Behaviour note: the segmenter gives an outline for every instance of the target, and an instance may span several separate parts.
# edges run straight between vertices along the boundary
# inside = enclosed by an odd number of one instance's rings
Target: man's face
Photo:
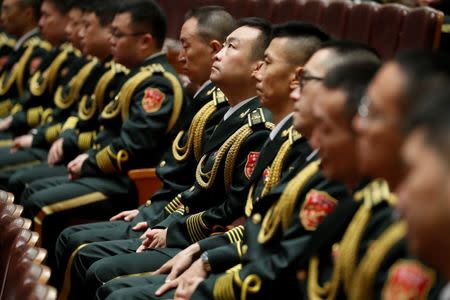
[[[215,53],[213,49],[198,33],[198,21],[194,18],[190,18],[182,26],[180,34],[180,40],[182,45],[182,49],[179,54],[178,58],[182,65],[183,71],[195,85],[200,85],[209,79],[213,58]]]
[[[227,38],[223,48],[214,57],[214,62],[212,66],[210,79],[222,88],[228,86],[232,87],[244,79],[251,78],[252,74],[254,70],[253,65],[255,62],[252,58],[252,52],[254,43],[260,34],[259,30],[247,26],[243,26],[232,32]]]
[[[351,127],[351,123],[346,115],[345,106],[347,96],[344,91],[337,89],[329,89],[323,86],[318,88],[318,96],[316,100],[313,104],[313,113],[314,117],[317,121],[317,125],[314,127],[311,139],[311,143],[314,148],[320,148],[321,165],[324,173],[327,177],[336,180],[340,180],[346,183],[353,183],[355,176],[358,176],[358,170],[356,152],[356,139]]]
[[[257,81],[256,87],[259,98],[260,97],[262,105],[270,110],[280,106],[280,102],[289,100],[289,95],[291,91],[290,84],[293,80],[295,76],[295,66],[289,62],[289,58],[286,52],[287,43],[289,43],[288,38],[274,38],[271,42],[265,52],[265,57],[264,62],[260,69],[256,72],[255,77]]]
[[[23,8],[20,4],[18,0],[3,0],[1,14],[2,23],[6,32],[13,35],[20,37],[24,33],[23,29],[26,23],[26,20]]]
[[[437,152],[435,148],[426,142],[423,130],[417,130],[406,140],[403,150],[403,158],[408,170],[405,178],[399,188],[399,198],[397,207],[406,221],[408,226],[408,245],[413,252],[437,267],[446,259],[450,249],[450,243],[447,239],[443,237],[443,233],[450,231],[450,173],[448,161],[444,159],[442,154]]]
[[[112,27],[111,31],[112,33],[110,41],[111,45],[111,52],[114,57],[115,61],[131,69],[140,64],[141,60],[140,57],[141,57],[139,49],[140,45],[139,39],[141,39],[143,34],[142,34],[134,29],[131,23],[131,14],[128,12],[124,12],[116,15],[112,23]]]
[[[44,38],[48,41],[53,45],[57,45],[66,40],[66,35],[65,28],[68,22],[68,17],[60,12],[55,8],[54,4],[48,1],[44,1],[41,6],[41,16],[39,22],[40,30]]]
[[[330,55],[331,51],[327,49],[323,49],[316,52],[307,62],[299,74],[299,85],[293,89],[290,95],[291,98],[294,102],[294,127],[305,136],[310,136],[314,125],[315,125],[315,120],[312,111],[313,104],[316,97],[317,91],[322,85],[322,79],[326,73],[323,62]]]
[[[358,150],[361,160],[361,172],[366,176],[385,178],[391,185],[395,184],[399,180],[398,175],[402,173],[403,168],[400,157],[400,149],[404,140],[399,124],[403,114],[399,107],[399,102],[401,98],[405,83],[405,76],[398,66],[394,63],[388,63],[381,68],[369,86],[367,94],[364,98],[360,107],[358,116],[354,119],[354,127],[358,135]]]
[[[76,48],[81,50],[81,39],[79,33],[81,29],[83,26],[82,19],[83,15],[82,11],[78,8],[73,8],[68,12],[68,16],[69,20],[66,25],[65,28],[66,35],[68,39],[72,44]]]
[[[84,54],[89,54],[103,59],[110,53],[109,49],[109,43],[111,36],[111,32],[108,26],[103,27],[100,23],[98,18],[95,13],[91,12],[92,13],[87,13],[83,19],[84,21],[84,25],[80,32],[81,41],[82,49]]]

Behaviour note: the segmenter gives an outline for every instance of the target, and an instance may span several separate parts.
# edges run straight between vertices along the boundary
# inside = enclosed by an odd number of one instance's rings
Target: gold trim
[[[72,116],[68,118],[62,127],[61,131],[64,131],[70,129],[75,129],[77,125],[78,121],[78,118],[74,116]]]
[[[0,171],[13,171],[26,167],[28,167],[40,164],[42,162],[39,160],[34,160],[28,162],[20,163],[12,165],[6,165],[2,167],[0,167]]]
[[[62,289],[60,294],[58,298],[58,300],[66,300],[68,297],[70,292],[71,286],[71,271],[73,263],[73,261],[75,257],[81,249],[88,245],[88,243],[81,245],[74,250],[71,255],[67,264],[64,276],[64,279]]]
[[[9,147],[12,145],[13,141],[12,139],[2,139],[4,140],[0,140],[0,148]]]

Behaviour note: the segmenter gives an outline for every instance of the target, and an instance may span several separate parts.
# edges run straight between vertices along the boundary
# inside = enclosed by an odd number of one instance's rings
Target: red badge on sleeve
[[[41,62],[41,58],[37,57],[33,59],[30,63],[30,68],[29,70],[31,75],[35,73],[35,72],[38,68]]]
[[[247,161],[245,165],[245,169],[244,172],[247,179],[250,179],[251,176],[257,161],[259,157],[260,152],[250,152],[247,157]]]
[[[165,94],[158,89],[156,88],[147,88],[145,91],[144,96],[142,100],[142,106],[146,112],[154,112],[159,110],[165,98]]]
[[[432,270],[427,268],[418,262],[404,260],[396,263],[389,269],[389,276],[383,288],[383,299],[391,300],[395,299],[418,300],[427,298],[427,295],[434,281],[434,274]]]
[[[301,222],[305,229],[310,231],[315,230],[325,217],[333,211],[337,204],[337,201],[325,192],[315,190],[311,190],[306,196],[305,200],[303,204],[300,212],[300,216]]]

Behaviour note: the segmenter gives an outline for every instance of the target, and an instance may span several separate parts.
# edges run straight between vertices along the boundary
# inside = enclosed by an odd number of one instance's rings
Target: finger
[[[158,241],[157,239],[154,239],[150,244],[148,248],[152,249],[157,247]]]
[[[177,287],[178,285],[178,280],[172,280],[174,281],[167,282],[160,287],[155,293],[156,296],[160,296],[164,294],[168,291]]]
[[[141,247],[140,245],[136,251],[137,253],[141,253],[145,248],[142,244]]]
[[[110,218],[110,221],[114,221],[117,220],[122,219],[126,212],[127,211],[122,211],[124,212],[121,212]]]

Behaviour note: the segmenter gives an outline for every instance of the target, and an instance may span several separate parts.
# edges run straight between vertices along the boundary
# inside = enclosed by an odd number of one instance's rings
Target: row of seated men
[[[43,234],[43,245],[49,252],[47,263],[53,268],[52,283],[59,288],[61,299],[294,299],[437,299],[446,279],[407,249],[405,222],[396,214],[397,193],[408,170],[400,154],[408,126],[425,99],[448,84],[449,60],[444,54],[414,51],[402,54],[383,65],[374,51],[365,45],[334,40],[312,25],[292,21],[284,24],[272,24],[260,18],[235,19],[221,7],[207,6],[189,11],[179,34],[182,48],[179,59],[194,91],[191,98],[162,50],[167,21],[161,8],[152,0],[45,1],[3,0],[2,19],[5,32],[16,37],[14,44],[4,35],[5,62],[0,75],[2,148],[0,158],[0,184],[15,195],[16,202],[24,207],[24,216],[33,220],[34,229]],[[128,170],[155,166],[163,186],[139,209],[135,187],[127,175]],[[65,228],[70,220],[104,220]]]

